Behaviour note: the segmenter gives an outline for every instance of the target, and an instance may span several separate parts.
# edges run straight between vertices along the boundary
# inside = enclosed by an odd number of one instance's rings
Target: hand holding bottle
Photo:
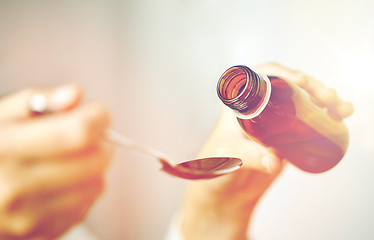
[[[10,95],[0,100],[0,239],[55,239],[76,223],[83,219],[90,207],[103,189],[103,175],[113,152],[112,146],[102,141],[101,135],[109,125],[109,116],[105,107],[98,103],[80,104],[82,90],[73,84],[56,89],[28,89]],[[48,100],[48,111],[53,113],[37,117],[30,111],[28,104],[31,97],[36,94],[43,94]]]
[[[185,199],[182,210],[182,232],[186,239],[246,239],[247,232],[251,214],[258,200],[282,170],[284,163],[272,150],[250,139],[245,135],[232,111],[225,106],[212,132],[199,153],[199,157],[227,155],[243,159],[243,167],[235,173],[212,180],[191,182],[187,186]],[[326,87],[319,81],[303,73],[272,63],[259,66],[255,70],[265,74],[278,76],[293,82],[308,92],[314,101],[322,108],[327,108],[330,116],[335,119],[342,119],[350,116],[353,112],[352,104],[344,102],[336,95],[335,91]]]
[[[290,80],[303,89],[308,92],[310,96],[312,101],[317,105],[322,108],[326,108],[330,116],[336,120],[341,120],[348,117],[353,114],[353,107],[352,103],[343,101],[337,94],[336,90],[332,88],[327,87],[319,80],[313,77],[302,72],[290,69],[276,63],[270,63],[256,67],[256,71],[263,73],[269,76],[277,76],[284,79]]]

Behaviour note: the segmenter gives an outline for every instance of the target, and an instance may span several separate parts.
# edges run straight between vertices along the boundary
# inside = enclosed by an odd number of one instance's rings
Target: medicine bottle
[[[307,172],[316,173],[324,172],[335,166],[343,157],[346,151],[348,143],[348,130],[342,121],[337,121],[331,118],[325,109],[319,107],[312,102],[309,95],[302,89],[290,81],[274,76],[268,76],[257,73],[245,66],[234,66],[225,71],[220,78],[217,87],[218,96],[224,104],[233,109],[242,128],[249,137],[266,146],[272,148],[279,157],[286,159],[295,166]]]

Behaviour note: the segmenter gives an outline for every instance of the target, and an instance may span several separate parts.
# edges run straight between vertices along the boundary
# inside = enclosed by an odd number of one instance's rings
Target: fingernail
[[[75,90],[71,87],[73,86],[65,85],[67,86],[63,86],[56,88],[52,94],[49,107],[51,111],[56,111],[65,109],[69,106],[70,106],[73,101],[74,101],[75,95]]]

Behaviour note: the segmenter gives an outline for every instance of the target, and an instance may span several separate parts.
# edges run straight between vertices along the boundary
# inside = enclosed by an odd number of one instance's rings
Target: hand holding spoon
[[[112,130],[108,130],[105,137],[106,140],[112,143],[138,152],[156,159],[162,164],[161,170],[174,176],[186,179],[208,179],[217,177],[234,171],[240,168],[242,162],[240,158],[226,157],[215,157],[195,159],[183,162],[177,164],[172,161],[164,154],[151,148],[141,145],[126,137]],[[39,114],[43,114],[47,113],[48,100],[43,94],[37,94],[32,96],[29,103],[30,110],[35,113]]]

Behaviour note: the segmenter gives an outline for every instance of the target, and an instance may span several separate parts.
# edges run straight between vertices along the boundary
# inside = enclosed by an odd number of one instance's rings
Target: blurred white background
[[[342,98],[354,102],[355,114],[346,121],[350,131],[351,140],[347,154],[339,165],[327,173],[315,175],[302,172],[289,165],[261,201],[254,216],[251,235],[254,240],[291,240],[372,239],[374,235],[374,173],[374,109],[373,80],[374,58],[374,2],[369,0],[318,0],[312,1],[240,0],[155,0],[103,1],[93,0],[45,1],[0,1],[0,93],[4,94],[26,86],[49,86],[71,81],[82,83],[86,90],[86,100],[99,99],[107,104],[113,114],[113,128],[143,143],[159,148],[178,160],[192,159],[207,136],[219,113],[221,106],[214,88],[221,73],[229,67],[236,64],[251,66],[270,61],[274,61],[310,74],[337,89]],[[134,239],[138,240],[163,239],[170,220],[179,207],[185,181],[171,177],[157,170],[159,164],[127,150],[119,149],[109,171],[106,192],[93,208],[83,227],[91,233],[90,237],[80,229],[67,234],[64,239]]]

